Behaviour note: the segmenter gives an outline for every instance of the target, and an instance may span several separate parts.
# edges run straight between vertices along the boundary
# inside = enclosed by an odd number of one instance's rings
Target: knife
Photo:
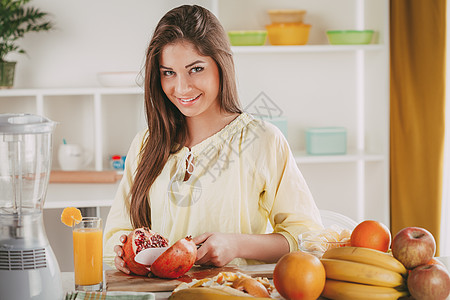
[[[145,265],[151,265],[160,255],[166,251],[169,247],[160,247],[158,248],[148,248],[141,251],[135,256],[134,260],[139,263]]]
[[[160,255],[166,251],[169,247],[158,247],[156,248],[148,248],[141,251],[135,256],[134,260],[139,263],[145,265],[151,265]],[[203,245],[203,243],[201,243],[196,245],[197,249]]]

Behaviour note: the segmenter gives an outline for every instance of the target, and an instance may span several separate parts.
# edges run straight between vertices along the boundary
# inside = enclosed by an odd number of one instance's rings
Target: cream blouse
[[[187,235],[196,236],[206,232],[257,234],[265,234],[268,220],[273,228],[273,232],[282,234],[289,243],[291,252],[298,249],[297,236],[304,231],[322,229],[322,224],[318,209],[303,177],[297,166],[286,139],[275,126],[257,119],[246,113],[242,113],[223,129],[190,149],[185,147],[169,157],[166,164],[149,191],[152,229],[169,239],[170,245]],[[120,235],[129,233],[132,229],[129,214],[130,199],[129,194],[134,178],[142,145],[148,134],[148,130],[144,130],[136,135],[128,152],[123,176],[105,225],[104,242],[104,258],[107,263],[114,265],[114,246],[120,243],[119,239]],[[254,263],[241,259],[236,259],[231,262],[237,264]],[[188,180],[184,181],[186,170],[191,174]]]

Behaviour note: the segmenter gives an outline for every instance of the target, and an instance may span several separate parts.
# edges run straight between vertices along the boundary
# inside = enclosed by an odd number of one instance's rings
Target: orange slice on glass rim
[[[61,215],[61,222],[70,227],[71,227],[76,224],[80,223],[82,219],[82,215],[80,210],[74,207],[66,207],[63,211]]]

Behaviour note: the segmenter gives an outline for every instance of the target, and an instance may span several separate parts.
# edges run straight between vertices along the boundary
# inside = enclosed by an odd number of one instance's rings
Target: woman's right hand
[[[120,243],[121,241],[122,245],[117,245],[114,247],[114,251],[116,254],[115,261],[114,259],[115,265],[115,266],[118,270],[123,272],[127,274],[130,274],[130,270],[127,267],[125,262],[122,257],[123,257],[123,245],[126,241],[127,239],[127,235],[124,235],[120,236]]]

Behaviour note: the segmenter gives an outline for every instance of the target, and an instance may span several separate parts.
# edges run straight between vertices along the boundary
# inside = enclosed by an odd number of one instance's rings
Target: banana
[[[367,264],[349,261],[334,259],[326,259],[320,259],[326,271],[326,278],[331,279],[373,285],[389,287],[397,287],[405,284],[405,280],[401,274],[387,269]]]
[[[362,263],[368,264],[381,267],[401,274],[406,277],[408,272],[404,265],[390,254],[380,251],[373,249],[361,247],[339,247],[330,249],[324,253],[323,258],[332,259],[336,259],[345,260]]]
[[[368,285],[334,280],[327,279],[325,285],[324,289],[321,296],[325,297],[329,299],[338,300],[391,300],[398,299],[405,296],[410,295],[406,289],[402,290],[390,287],[385,287]]]

